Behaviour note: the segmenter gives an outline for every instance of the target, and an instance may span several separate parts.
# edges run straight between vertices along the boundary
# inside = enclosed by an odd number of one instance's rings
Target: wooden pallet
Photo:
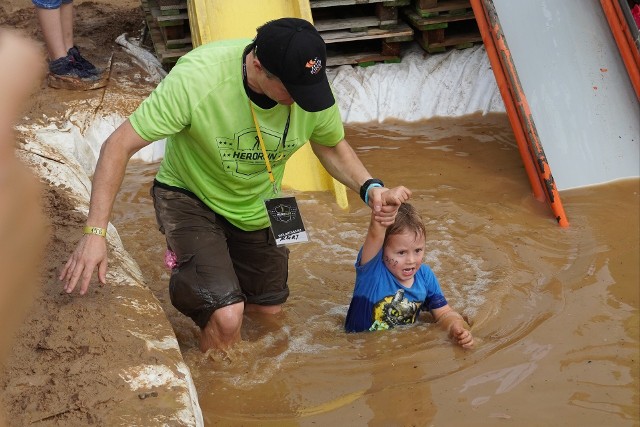
[[[327,66],[348,65],[367,65],[377,62],[398,62],[400,58],[400,43],[413,40],[413,29],[405,23],[399,20],[398,2],[356,0],[348,2],[344,0],[310,1],[314,24],[327,45],[328,56],[327,61]]]
[[[320,32],[327,46],[327,66],[363,64],[368,65],[372,62],[400,62],[401,43],[413,40],[413,29],[406,24],[400,23],[386,28],[370,28],[356,33],[346,30]]]
[[[448,48],[462,49],[470,47],[482,41],[474,15],[468,0],[439,0],[434,7],[423,9],[425,3],[432,4],[434,0],[415,0],[414,7],[403,8],[403,13],[407,20],[416,30],[416,40],[427,52],[432,53],[444,52]]]
[[[382,3],[386,6],[396,7],[401,6],[405,6],[410,4],[411,0],[309,0],[311,10],[326,7],[369,4]]]
[[[421,16],[426,18],[427,17],[443,15],[456,15],[463,14],[472,10],[469,0],[414,0],[414,6],[417,13]]]
[[[187,44],[191,44],[191,41],[186,1],[182,0],[151,0],[151,11],[153,16],[156,20],[161,32],[163,38],[168,48],[177,47],[183,47]],[[155,8],[152,4],[156,3]]]
[[[330,9],[320,9],[313,12],[314,25],[320,33],[327,31],[340,30],[348,30],[354,32],[364,31],[369,28],[383,28],[392,26],[398,23],[398,7],[384,7],[379,3],[366,8],[341,7]]]
[[[190,34],[186,1],[176,0],[141,0],[149,33],[158,59],[163,65],[172,65],[183,55],[192,49],[192,42]]]
[[[368,65],[375,62],[398,62],[400,58],[401,43],[413,40],[414,30],[399,18],[399,7],[411,5],[411,0],[309,0],[315,25],[327,45],[328,56],[327,66],[351,64]],[[149,32],[157,56],[162,64],[172,65],[183,55],[192,49],[192,40],[190,34],[186,0],[141,0]]]
[[[368,66],[378,63],[397,63],[401,61],[401,44],[397,42],[388,42],[384,40],[376,39],[369,39],[365,40],[359,40],[344,44],[327,44],[327,66],[351,65]]]

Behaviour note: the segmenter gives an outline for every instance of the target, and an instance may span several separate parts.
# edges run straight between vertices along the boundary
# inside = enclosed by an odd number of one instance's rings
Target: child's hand
[[[464,328],[463,322],[456,322],[452,325],[450,333],[451,338],[455,340],[462,348],[468,349],[473,348],[474,344],[474,340],[471,332]]]
[[[399,186],[390,189],[382,194],[382,201],[383,205],[399,206],[400,204],[409,200],[411,196],[411,191],[403,186]]]
[[[387,227],[391,225],[395,222],[395,218],[401,203],[403,203],[410,199],[411,195],[411,191],[403,186],[399,186],[390,189],[378,187],[371,189],[369,199],[372,210],[374,220],[381,224],[382,226]]]

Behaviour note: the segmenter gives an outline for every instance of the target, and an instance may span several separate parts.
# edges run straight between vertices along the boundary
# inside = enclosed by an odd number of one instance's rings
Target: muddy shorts
[[[232,225],[223,217],[215,213],[191,193],[185,190],[168,186],[155,181],[151,191],[159,229],[165,236],[168,247],[177,255],[177,266],[172,269],[169,286],[171,302],[182,313],[192,318],[200,328],[204,328],[213,312],[219,308],[243,301],[260,305],[278,305],[285,302],[289,294],[287,282],[289,250],[285,247],[278,247],[269,228],[256,231],[244,231]]]
[[[72,0],[32,0],[33,5],[37,7],[37,8],[46,9],[56,9],[60,8],[62,4],[67,4],[72,3]]]

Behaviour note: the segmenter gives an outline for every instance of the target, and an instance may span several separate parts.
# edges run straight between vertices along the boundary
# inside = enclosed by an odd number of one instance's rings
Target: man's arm
[[[317,143],[311,142],[311,147],[323,166],[329,173],[333,177],[357,193],[359,193],[361,185],[367,180],[372,177],[347,141],[343,139],[335,147],[328,147]],[[399,204],[405,200],[397,200],[397,193],[390,193],[387,188],[379,187],[374,187],[369,192],[369,204],[375,214],[375,220],[387,226],[393,223],[396,215]],[[409,190],[405,189],[408,194],[407,199],[410,195]]]
[[[347,141],[343,138],[334,148],[311,142],[311,146],[315,154],[329,174],[336,179],[357,193],[358,193],[361,185],[368,179],[372,178],[371,176]]]
[[[131,156],[143,147],[150,144],[137,134],[127,119],[108,138],[102,145],[93,180],[87,225],[106,229],[108,224],[114,202],[123,180],[127,164]],[[84,234],[60,274],[59,279],[64,282],[64,290],[68,293],[72,292],[80,280],[80,294],[86,294],[94,270],[98,265],[98,277],[101,283],[106,283],[107,260],[107,249],[105,237],[92,234]]]

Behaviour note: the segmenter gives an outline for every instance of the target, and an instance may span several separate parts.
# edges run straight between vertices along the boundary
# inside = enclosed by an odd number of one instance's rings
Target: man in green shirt
[[[296,150],[309,141],[315,154],[332,176],[359,194],[377,213],[376,217],[381,223],[392,224],[400,202],[391,196],[380,181],[372,178],[345,139],[340,114],[325,73],[326,49],[323,39],[309,22],[295,18],[282,18],[267,23],[258,29],[256,39],[221,41],[200,46],[182,57],[168,75],[137,109],[103,144],[95,173],[85,234],[60,274],[66,292],[71,293],[79,282],[81,295],[86,293],[95,267],[102,283],[106,282],[107,251],[104,236],[115,198],[121,184],[129,158],[138,150],[156,140],[167,138],[165,154],[152,189],[159,229],[165,234],[168,247],[176,256],[169,287],[172,304],[202,328],[200,347],[204,352],[211,348],[226,349],[238,341],[244,312],[278,313],[289,294],[287,282],[289,250],[285,247],[276,245],[263,200],[275,197],[280,187],[286,162]]]

